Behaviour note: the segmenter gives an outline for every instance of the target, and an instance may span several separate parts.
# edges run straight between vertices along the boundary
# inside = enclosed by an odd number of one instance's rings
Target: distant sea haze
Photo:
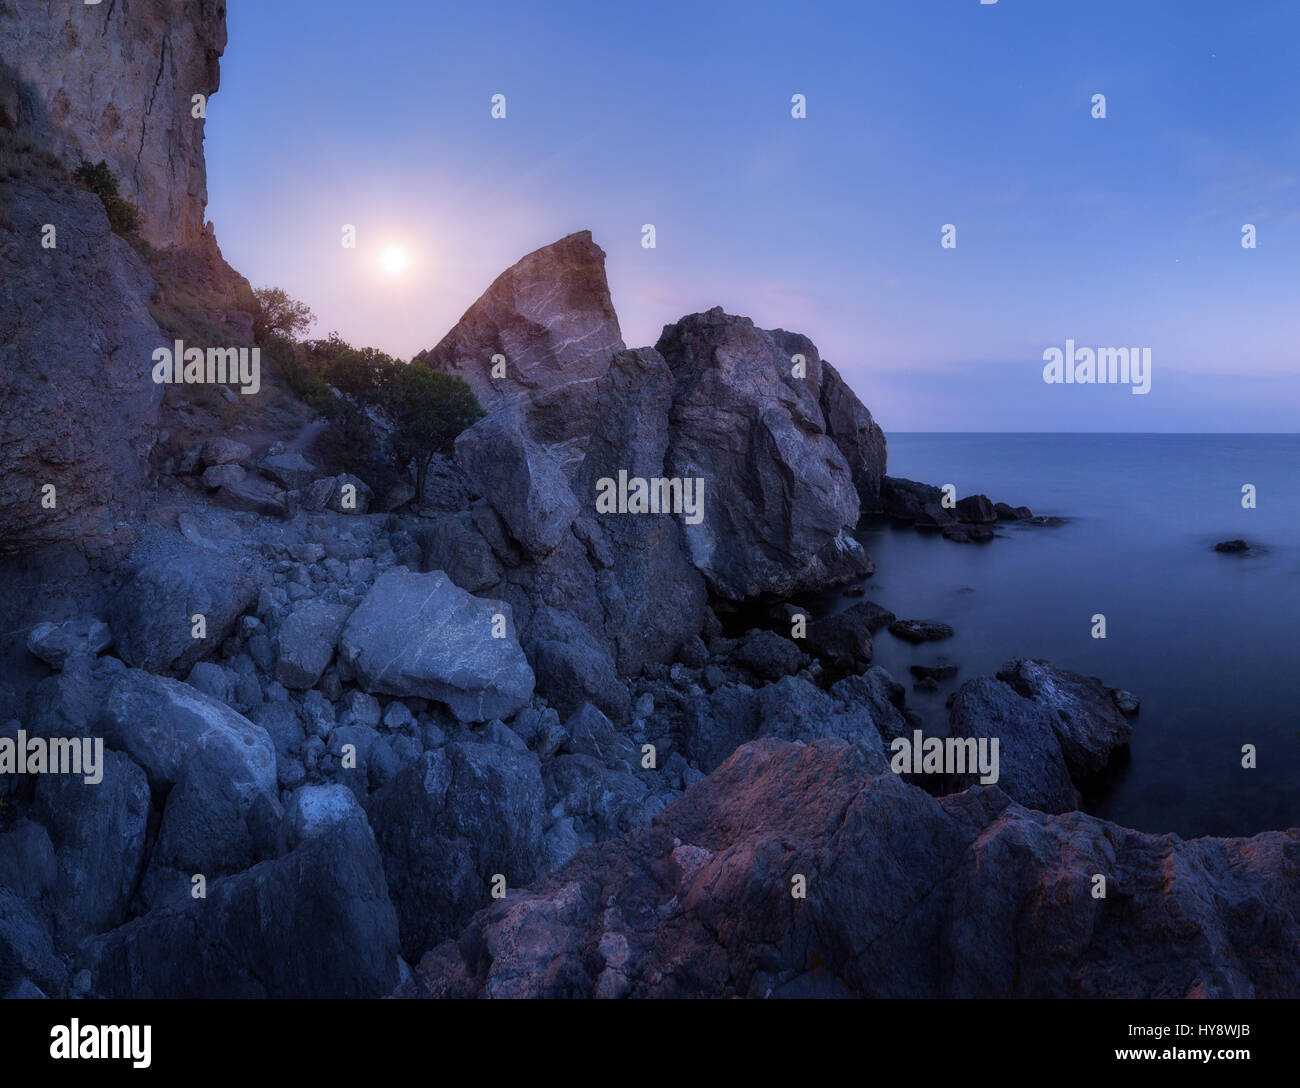
[[[986,545],[965,545],[886,525],[867,529],[862,540],[878,566],[866,593],[902,616],[944,620],[957,628],[955,639],[930,647],[911,647],[882,633],[876,640],[876,661],[909,685],[908,699],[936,732],[946,724],[944,701],[954,684],[929,694],[910,690],[909,665],[944,660],[961,666],[956,683],[995,671],[1009,657],[1041,657],[1140,695],[1130,762],[1084,800],[1087,811],[1127,826],[1182,835],[1243,835],[1300,824],[1300,681],[1294,628],[1300,613],[1300,435],[982,434],[890,433],[888,474],[943,485],[1070,519],[1062,527],[999,526],[1000,538]],[[1224,555],[1213,551],[1214,543],[1235,537],[1260,546],[1258,554]],[[1242,769],[1241,748],[1256,745],[1258,768]],[[1093,639],[1093,615],[1106,616],[1106,639]],[[1242,508],[1242,488],[1255,489],[1256,508]]]

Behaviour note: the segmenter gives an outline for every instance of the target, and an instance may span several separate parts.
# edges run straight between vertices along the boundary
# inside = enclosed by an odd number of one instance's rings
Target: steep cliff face
[[[71,169],[82,160],[105,161],[120,180],[122,192],[145,212],[141,235],[155,247],[191,244],[202,237],[207,193],[203,151],[204,119],[192,117],[192,96],[215,93],[219,82],[219,59],[226,45],[225,0],[104,0],[95,4],[0,0],[0,59],[9,68],[10,86],[0,111]]]
[[[191,95],[214,92],[225,38],[225,3],[212,0],[105,0],[100,4],[0,0],[0,395],[5,405],[0,417],[0,556],[63,541],[89,545],[121,541],[150,482],[148,459],[158,437],[163,391],[151,378],[152,352],[178,336],[202,347],[247,344],[256,305],[247,282],[227,266],[204,219],[206,197],[202,120],[191,117]],[[74,186],[68,173],[83,160],[105,161],[141,214],[141,236],[152,250],[114,235],[98,198]]]

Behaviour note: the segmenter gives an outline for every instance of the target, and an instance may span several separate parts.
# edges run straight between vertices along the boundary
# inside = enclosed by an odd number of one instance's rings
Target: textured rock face
[[[625,348],[604,273],[605,253],[593,242],[590,232],[583,230],[528,255],[500,276],[434,349],[418,354],[415,360],[466,379],[485,408],[491,409],[527,390],[548,390],[601,377],[614,354]],[[505,378],[492,379],[493,355],[505,356]]]
[[[738,599],[769,593],[785,595],[870,571],[860,547],[848,534],[859,519],[859,501],[850,467],[826,428],[817,393],[821,377],[819,365],[803,379],[792,376],[791,356],[773,334],[715,308],[667,327],[656,347],[671,368],[675,385],[666,467],[670,476],[705,480],[704,519],[683,526],[692,560],[718,595]]]
[[[88,943],[81,956],[97,991],[105,996],[169,998],[232,997],[377,997],[391,990],[398,978],[396,916],[387,894],[382,863],[364,816],[356,812],[319,836],[308,840],[286,856],[209,883],[205,900],[184,899],[151,913]]]
[[[1265,833],[1246,840],[1183,840],[1131,831],[1076,813],[1053,817],[1019,807],[997,788],[980,788],[937,799],[881,770],[880,756],[830,738],[806,746],[763,740],[742,747],[716,772],[661,813],[654,825],[619,841],[584,849],[554,875],[479,912],[462,935],[428,953],[403,994],[447,996],[583,996],[1158,997],[1283,997],[1300,986],[1300,927],[1293,906],[1300,889],[1300,831]],[[1108,898],[1091,897],[1096,872],[1107,877]],[[790,895],[795,874],[807,878],[807,899]]]
[[[525,706],[533,692],[534,676],[516,639],[513,619],[508,604],[477,599],[455,586],[441,571],[421,574],[399,568],[382,575],[346,623],[340,641],[340,654],[367,692],[432,699],[446,704],[461,721],[479,722],[512,715]],[[493,637],[499,621],[502,637]]]
[[[512,603],[543,693],[566,712],[589,700],[621,719],[605,675],[636,675],[647,664],[668,662],[703,629],[707,590],[736,599],[824,586],[871,573],[871,563],[850,533],[858,518],[858,491],[875,496],[884,467],[884,438],[867,412],[805,337],[780,330],[769,333],[717,309],[668,327],[657,349],[623,350],[604,274],[604,256],[584,231],[531,254],[503,275],[436,348],[417,357],[428,365],[465,377],[492,412],[457,440],[457,460],[490,513],[444,517],[432,528],[425,562],[445,568],[463,589],[496,594]],[[665,513],[614,512],[597,505],[597,495],[621,474],[630,480],[704,479],[701,518],[686,509]],[[490,377],[492,355],[507,356],[507,377]],[[803,355],[806,376],[793,378],[791,356]]]
[[[154,282],[129,244],[112,233],[100,202],[90,193],[39,187],[22,181],[6,181],[4,199],[12,231],[0,220],[0,400],[7,406],[0,416],[0,551],[15,551],[71,538],[90,537],[111,538],[136,505],[145,479],[145,460],[154,443],[162,388],[149,380],[150,355],[164,341],[146,306]],[[58,225],[58,249],[42,251],[38,241],[43,223]]]
[[[494,744],[452,744],[423,756],[400,773],[372,802],[370,813],[400,925],[403,953],[412,958],[463,926],[474,910],[490,902],[492,875],[501,874],[509,886],[526,883],[536,875],[540,848],[543,789],[536,756]]]
[[[11,68],[21,122],[71,170],[82,160],[106,161],[119,182],[123,195],[135,201],[144,212],[143,237],[159,247],[196,242],[203,234],[207,192],[203,151],[204,119],[191,117],[193,94],[213,95],[219,85],[219,59],[226,45],[225,0],[199,0],[179,5],[166,0],[111,0],[97,5],[17,3],[0,4],[0,55]]]
[[[109,621],[120,655],[127,664],[158,673],[170,672],[184,676],[197,661],[215,652],[240,615],[255,599],[256,585],[235,561],[211,549],[181,553],[141,566],[110,602]],[[194,638],[193,617],[200,614],[206,619],[206,637]]]

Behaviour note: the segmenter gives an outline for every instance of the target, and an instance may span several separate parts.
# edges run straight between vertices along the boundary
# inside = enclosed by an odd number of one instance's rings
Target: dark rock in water
[[[915,526],[919,529],[925,530],[944,529],[953,525],[957,519],[954,511],[937,503],[930,502],[925,504],[915,518]]]
[[[1114,750],[1129,745],[1133,730],[1119,709],[1111,690],[1098,680],[1056,667],[1042,660],[1016,659],[1004,665],[998,672],[998,678],[1024,697],[1049,711],[1054,729],[1071,774],[1078,778],[1100,771],[1105,766]]]
[[[997,516],[994,506],[988,498],[980,494],[963,497],[956,502],[957,521],[968,524],[990,524],[997,520]]]
[[[803,654],[794,642],[773,632],[759,629],[752,629],[746,633],[733,650],[730,657],[731,663],[752,673],[763,680],[775,681],[798,672],[804,662]]]
[[[872,635],[896,619],[895,615],[873,601],[863,601],[839,613],[814,621],[808,625],[806,645],[809,653],[830,662],[840,668],[850,668],[871,662],[873,652]]]
[[[1228,554],[1242,554],[1250,551],[1250,546],[1247,541],[1240,539],[1235,539],[1218,542],[1213,546],[1216,552]]]
[[[508,888],[525,885],[537,875],[541,844],[544,797],[537,756],[493,743],[450,743],[406,767],[367,805],[399,923],[403,955],[414,960],[426,948],[456,933],[476,910],[490,903],[494,874],[502,874]]]
[[[1123,689],[1112,689],[1111,694],[1117,708],[1128,717],[1139,713],[1141,704],[1139,697]]]
[[[1030,524],[1041,527],[1047,527],[1051,528],[1062,527],[1068,523],[1068,519],[1060,516],[1054,516],[1037,515],[1024,519]]]
[[[924,620],[896,620],[889,625],[889,631],[896,637],[912,643],[920,643],[930,641],[937,641],[953,637],[955,633],[950,625],[938,621]]]
[[[988,677],[967,681],[956,693],[949,711],[949,737],[999,740],[998,787],[1021,804],[1050,814],[1077,810],[1080,796],[1073,784],[1055,729],[1054,716],[1047,708],[1020,696],[1005,683]],[[949,775],[947,781],[950,788],[962,790],[980,782],[979,772]]]
[[[1269,832],[1247,840],[1146,835],[1076,813],[1054,816],[1022,808],[994,786],[936,798],[879,769],[876,757],[842,741],[826,739],[802,746],[761,739],[738,750],[727,763],[629,838],[582,849],[560,872],[477,913],[463,933],[427,952],[401,995],[447,997],[859,996],[864,997],[1286,997],[1300,989],[1300,877],[1293,862],[1298,832]],[[1099,936],[1092,875],[1106,874],[1116,923]],[[795,873],[807,878],[807,900],[789,894]]]
[[[945,539],[960,543],[984,543],[994,539],[995,533],[991,528],[983,524],[954,524],[944,526],[941,533]]]
[[[106,998],[356,998],[381,996],[395,987],[399,978],[397,920],[386,888],[384,867],[369,828],[357,812],[279,859],[266,861],[236,875],[209,881],[205,900],[186,896],[87,943],[80,958],[91,973],[94,993]]]
[[[880,499],[883,513],[892,519],[913,522],[923,516],[926,505],[932,504],[942,509],[943,491],[938,487],[905,479],[885,476],[881,484]]]
[[[1032,511],[1026,506],[1013,507],[1006,503],[1000,502],[994,504],[994,511],[998,520],[1009,521],[1025,520],[1033,517]]]
[[[939,687],[938,680],[930,676],[924,676],[917,679],[913,685],[915,690],[928,692],[937,691]]]
[[[920,665],[914,664],[909,667],[911,674],[919,680],[947,681],[957,676],[959,670],[958,666],[949,664],[935,665]]]

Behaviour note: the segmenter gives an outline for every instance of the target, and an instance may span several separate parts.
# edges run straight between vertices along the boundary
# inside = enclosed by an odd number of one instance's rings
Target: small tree
[[[140,216],[139,210],[133,202],[119,195],[117,179],[113,175],[105,160],[95,164],[83,160],[72,176],[75,183],[80,187],[94,193],[99,197],[108,217],[111,229],[116,233],[124,237],[136,232],[139,228]]]
[[[459,435],[485,414],[470,386],[462,379],[414,363],[398,365],[390,374],[384,393],[384,412],[394,428],[392,438],[395,455],[400,465],[414,464],[416,496],[423,497],[429,467],[435,455],[448,453]]]
[[[294,299],[280,287],[263,287],[254,290],[254,294],[262,309],[254,323],[254,334],[259,343],[271,335],[279,336],[291,341],[298,341],[316,319],[307,304]]]

